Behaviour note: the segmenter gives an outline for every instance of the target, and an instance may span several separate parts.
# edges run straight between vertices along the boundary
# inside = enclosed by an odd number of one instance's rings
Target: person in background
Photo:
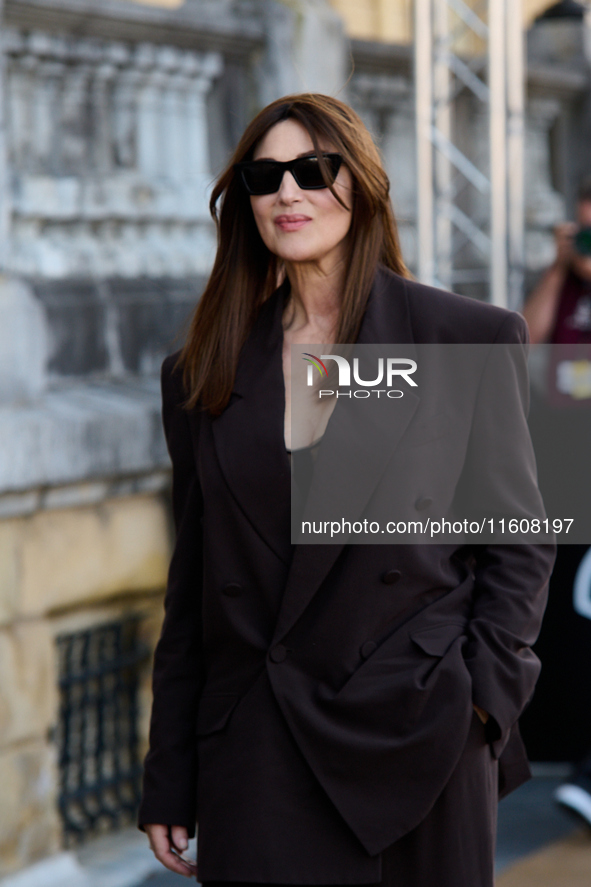
[[[529,325],[531,344],[591,342],[591,175],[583,180],[578,192],[577,221],[560,224],[555,230],[557,252],[555,261],[546,271],[524,307],[523,314]]]
[[[523,314],[528,324],[532,344],[554,343],[559,344],[591,344],[591,175],[585,178],[579,188],[575,222],[563,223],[555,228],[556,248],[556,260],[546,271],[524,307]],[[574,811],[591,826],[591,748],[589,753],[577,767],[572,778],[558,788],[554,796],[556,801]],[[559,568],[561,556],[569,557],[560,545],[556,561]],[[552,582],[549,590],[552,596]]]

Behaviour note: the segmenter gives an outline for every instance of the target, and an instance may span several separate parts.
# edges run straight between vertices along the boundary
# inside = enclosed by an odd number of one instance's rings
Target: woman
[[[290,347],[296,345],[361,342],[524,342],[527,328],[518,315],[410,282],[401,258],[385,172],[367,130],[351,108],[331,97],[306,94],[280,99],[263,110],[249,126],[212,195],[212,212],[222,197],[217,257],[183,351],[163,362],[163,420],[173,465],[173,502],[177,539],[170,570],[162,634],[155,654],[153,710],[140,819],[157,857],[172,871],[192,875],[196,868],[179,858],[199,822],[198,876],[202,883],[317,884],[379,884],[400,887],[492,887],[499,756],[503,753],[502,785],[506,792],[527,778],[527,765],[515,724],[533,689],[540,665],[529,648],[539,629],[553,556],[552,546],[382,545],[290,545]],[[417,509],[428,509],[432,500],[418,489]],[[520,422],[523,413],[517,389],[513,393]],[[534,477],[526,454],[523,474]]]

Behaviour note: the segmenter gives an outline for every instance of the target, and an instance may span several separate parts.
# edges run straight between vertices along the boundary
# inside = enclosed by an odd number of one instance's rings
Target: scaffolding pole
[[[415,88],[418,188],[418,276],[423,282],[448,289],[461,289],[462,284],[478,284],[483,296],[498,306],[518,308],[522,299],[524,253],[523,166],[524,115],[523,36],[520,3],[502,0],[436,0],[415,0]],[[457,102],[469,95],[474,111],[468,128],[457,125]],[[486,130],[486,152],[478,151],[478,120]]]

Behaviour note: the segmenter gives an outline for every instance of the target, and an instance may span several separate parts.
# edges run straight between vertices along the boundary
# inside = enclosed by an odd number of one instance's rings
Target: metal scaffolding
[[[515,308],[520,305],[523,285],[523,166],[524,110],[523,39],[521,3],[504,0],[462,0],[415,0],[415,69],[418,188],[418,273],[420,281],[451,290],[470,288],[496,305]],[[463,102],[463,126],[458,123],[458,107]]]

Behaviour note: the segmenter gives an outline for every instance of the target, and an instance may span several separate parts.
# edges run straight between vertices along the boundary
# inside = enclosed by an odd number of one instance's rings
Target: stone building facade
[[[171,540],[168,460],[161,430],[158,373],[162,358],[178,346],[185,324],[203,286],[215,249],[215,235],[207,210],[208,189],[251,115],[278,95],[309,89],[347,97],[375,133],[390,173],[405,255],[411,268],[417,264],[412,51],[408,41],[395,43],[356,29],[354,5],[320,0],[191,0],[144,4],[130,0],[3,0],[0,67],[0,615],[0,878],[60,849],[64,844],[57,737],[64,706],[57,639],[128,617],[138,617],[138,642],[151,649],[158,634]],[[527,262],[532,276],[552,257],[552,225],[572,206],[574,181],[587,162],[589,83],[583,25],[558,32],[546,23],[532,32],[528,92]],[[145,749],[149,695],[149,661],[140,664],[139,711],[140,755]],[[475,125],[468,121],[466,139],[478,139]],[[352,57],[355,71],[347,84]]]

